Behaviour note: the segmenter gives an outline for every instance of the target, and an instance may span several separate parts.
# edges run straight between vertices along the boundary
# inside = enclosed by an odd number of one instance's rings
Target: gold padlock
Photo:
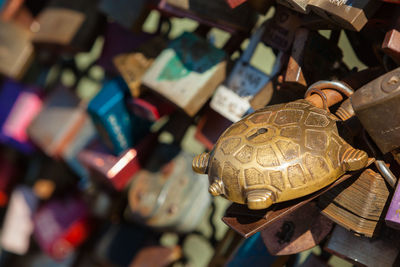
[[[199,173],[208,174],[210,182],[209,192],[214,196],[221,195],[236,203],[246,204],[251,209],[266,209],[274,203],[281,202],[301,197],[312,193],[332,183],[347,171],[360,169],[367,165],[368,157],[366,152],[354,148],[339,136],[336,124],[338,118],[325,109],[315,107],[306,100],[298,100],[284,104],[273,105],[257,111],[247,116],[227,129],[220,137],[213,149],[210,153],[204,153],[196,157],[193,162],[193,170]]]

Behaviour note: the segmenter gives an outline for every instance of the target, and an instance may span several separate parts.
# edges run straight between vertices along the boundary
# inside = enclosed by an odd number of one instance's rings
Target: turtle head
[[[203,153],[197,156],[193,159],[192,166],[193,171],[200,174],[207,174],[208,168],[209,157],[209,153],[203,152]]]
[[[348,145],[347,148],[342,155],[342,159],[341,159],[343,166],[344,171],[353,171],[358,170],[363,168],[367,165],[368,161],[368,154],[365,152],[361,150],[356,149]]]

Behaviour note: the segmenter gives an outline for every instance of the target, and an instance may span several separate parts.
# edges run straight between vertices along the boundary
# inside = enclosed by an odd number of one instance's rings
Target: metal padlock
[[[343,227],[356,233],[367,237],[371,237],[377,234],[377,230],[379,226],[380,219],[384,210],[389,195],[389,191],[384,180],[381,175],[368,168],[360,176],[355,179],[351,179],[333,188],[319,198],[319,205],[324,215]]]
[[[398,119],[400,114],[400,108],[399,104],[400,98],[400,67],[383,75],[360,88],[347,100],[342,103],[336,114],[344,120],[356,115],[365,129],[379,148],[384,154],[400,147],[400,120]]]
[[[311,10],[332,23],[340,25],[343,28],[356,31],[360,31],[364,27],[368,20],[378,9],[382,1],[372,0],[356,0],[352,1],[342,0],[310,0],[308,4]]]
[[[268,104],[273,94],[273,88],[267,85],[270,81],[281,69],[281,53],[277,57],[271,74],[267,74],[250,65],[251,59],[265,31],[266,25],[265,23],[259,27],[252,36],[248,46],[242,55],[236,63],[224,84],[219,86],[216,91],[210,104],[211,108],[218,112],[225,117],[234,122],[241,120],[242,116],[251,110],[251,102],[263,89],[268,91],[264,94],[261,95],[265,105],[259,105],[262,107]]]
[[[249,209],[266,209],[273,204],[298,198],[311,194],[334,182],[347,171],[353,171],[363,169],[368,163],[368,156],[366,152],[354,148],[338,135],[337,122],[337,117],[326,110],[317,107],[308,97],[284,104],[272,105],[256,111],[230,126],[220,137],[213,149],[208,153],[203,153],[193,159],[193,170],[199,173],[207,174],[211,184],[209,188],[210,193],[215,196],[221,195],[234,202],[247,205]],[[321,82],[310,86],[309,94],[316,87],[335,88],[344,92],[352,90],[340,82]],[[327,108],[328,104],[325,100],[323,107]]]
[[[185,32],[179,37],[171,42],[168,47],[159,55],[144,75],[142,80],[143,84],[160,94],[184,110],[189,116],[194,116],[206,102],[220,83],[225,79],[226,55],[224,51],[215,47],[204,39],[192,33]]]
[[[32,33],[26,29],[14,23],[10,22],[4,22],[0,21],[0,73],[6,76],[10,77],[14,79],[21,79],[30,65],[33,59],[33,47],[31,41]]]
[[[380,266],[384,267],[397,266],[398,264],[397,258],[399,251],[399,233],[389,228],[385,228],[380,231],[379,237],[372,239],[370,238],[357,236],[337,224],[332,233],[330,239],[325,243],[324,250],[334,255],[344,259],[358,266]]]

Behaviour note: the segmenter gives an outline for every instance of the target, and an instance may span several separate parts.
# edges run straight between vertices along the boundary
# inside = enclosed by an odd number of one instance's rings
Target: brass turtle
[[[332,183],[347,171],[357,170],[366,166],[369,157],[366,152],[355,149],[339,136],[336,123],[339,119],[326,110],[314,106],[305,100],[298,100],[290,103],[269,106],[252,113],[231,126],[222,134],[211,152],[198,155],[193,161],[193,170],[199,173],[208,174],[210,183],[209,191],[213,196],[221,195],[236,203],[246,204],[251,209],[262,209],[267,208],[274,203],[281,202],[301,197],[312,193]]]

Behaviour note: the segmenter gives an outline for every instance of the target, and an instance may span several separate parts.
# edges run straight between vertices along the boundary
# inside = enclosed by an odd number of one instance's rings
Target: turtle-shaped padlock
[[[366,166],[369,157],[366,152],[355,149],[339,136],[336,124],[338,118],[328,111],[314,106],[306,100],[298,100],[293,102],[269,106],[259,110],[245,117],[232,125],[222,134],[211,152],[198,155],[193,161],[193,170],[199,173],[208,174],[210,182],[209,191],[213,196],[222,195],[236,203],[247,204],[249,209],[262,209],[267,208],[274,203],[281,202],[301,197],[312,193],[332,183],[347,171],[357,170]]]

